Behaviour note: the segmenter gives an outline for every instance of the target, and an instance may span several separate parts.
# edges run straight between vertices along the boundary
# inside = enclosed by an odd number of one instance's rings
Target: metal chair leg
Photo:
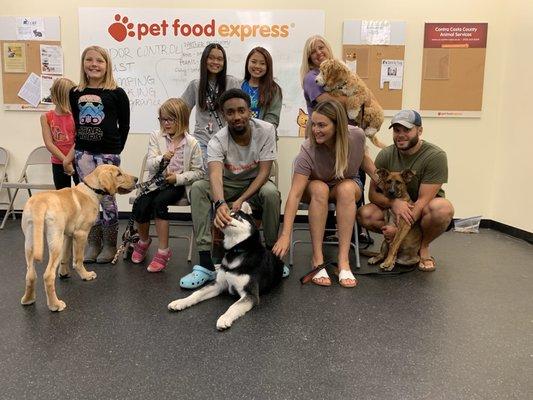
[[[291,231],[290,241],[289,256],[289,264],[292,268],[293,264],[293,259],[294,245],[295,245],[292,239],[293,239],[293,231]]]
[[[193,228],[191,228],[191,232],[189,238],[189,244],[188,259],[189,264],[192,260],[192,255],[193,243],[195,239],[194,232]]]
[[[12,213],[14,217],[14,212],[13,205],[19,189],[17,188],[15,191],[8,207],[6,210],[4,217],[0,226],[0,229],[3,229],[6,222],[8,218],[10,213]]]
[[[358,230],[358,226],[356,222],[354,225],[355,246],[356,264],[356,268],[359,269],[361,268],[360,262],[359,245]]]

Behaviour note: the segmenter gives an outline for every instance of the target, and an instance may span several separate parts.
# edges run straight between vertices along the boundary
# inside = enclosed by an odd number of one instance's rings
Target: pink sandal
[[[152,241],[150,237],[147,243],[141,243],[140,239],[138,242],[134,244],[134,249],[131,257],[131,261],[136,264],[143,262],[146,256],[147,251]]]
[[[159,272],[166,268],[167,264],[171,257],[172,253],[169,248],[168,253],[162,253],[158,250],[151,262],[147,268],[148,272]]]

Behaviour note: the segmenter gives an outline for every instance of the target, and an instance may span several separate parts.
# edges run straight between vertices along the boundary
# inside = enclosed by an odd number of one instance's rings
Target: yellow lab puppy
[[[67,305],[58,298],[55,291],[55,279],[58,266],[61,262],[60,276],[68,276],[70,257],[74,256],[74,268],[83,280],[92,280],[96,278],[95,272],[87,271],[83,264],[83,256],[88,234],[98,215],[100,200],[103,195],[110,195],[128,193],[135,189],[136,178],[121,171],[118,167],[111,165],[101,165],[85,178],[84,182],[72,188],[67,188],[55,191],[42,192],[31,197],[24,207],[21,226],[25,236],[25,252],[27,267],[25,293],[21,300],[22,305],[29,305],[35,303],[35,286],[36,276],[34,261],[41,261],[43,257],[43,234],[46,229],[46,235],[49,251],[49,260],[44,275],[44,279],[48,308],[52,311],[62,311]]]

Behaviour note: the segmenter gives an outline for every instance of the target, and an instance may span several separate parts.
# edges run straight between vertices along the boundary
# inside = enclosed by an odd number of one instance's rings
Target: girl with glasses
[[[191,185],[195,181],[203,178],[203,163],[201,149],[196,139],[188,133],[189,115],[189,108],[182,99],[172,98],[164,102],[159,109],[159,115],[160,129],[153,132],[150,137],[146,165],[150,180],[158,171],[162,160],[168,161],[168,165],[163,173],[165,180],[164,184],[139,197],[136,201],[132,210],[137,226],[139,241],[135,244],[131,259],[134,264],[142,263],[146,257],[151,241],[149,234],[150,219],[154,218],[158,241],[158,249],[147,268],[148,272],[158,272],[165,269],[172,255],[169,245],[169,225],[168,206],[174,204],[186,195],[188,198]]]

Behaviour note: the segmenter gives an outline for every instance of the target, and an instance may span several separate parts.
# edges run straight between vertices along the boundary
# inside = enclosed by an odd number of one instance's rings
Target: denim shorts
[[[364,190],[364,186],[360,178],[359,173],[358,173],[356,177],[352,178],[360,188],[362,192]]]

